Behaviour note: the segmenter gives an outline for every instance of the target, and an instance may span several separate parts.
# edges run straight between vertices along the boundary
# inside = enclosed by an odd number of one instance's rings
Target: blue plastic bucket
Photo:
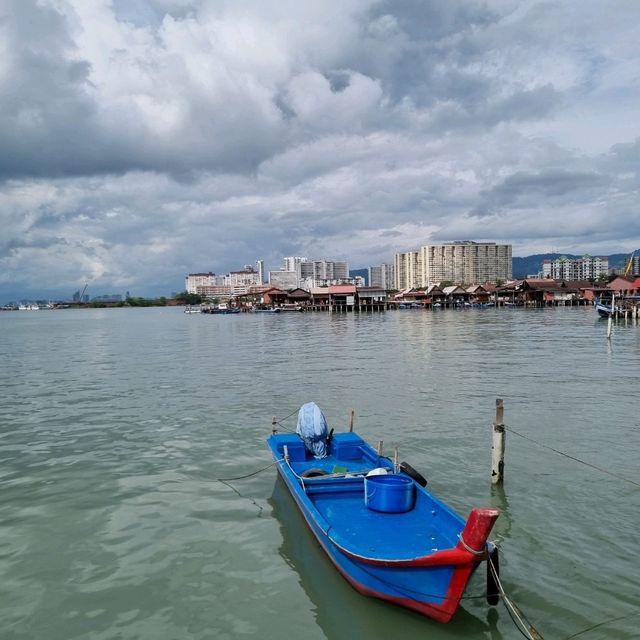
[[[411,478],[400,475],[374,475],[365,477],[365,503],[368,508],[380,512],[397,513],[409,511],[413,508],[415,496],[415,489],[414,484]]]

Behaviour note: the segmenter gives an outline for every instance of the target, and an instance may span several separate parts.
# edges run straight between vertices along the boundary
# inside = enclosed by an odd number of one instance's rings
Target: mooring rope
[[[528,640],[543,640],[542,636],[533,626],[530,622],[507,595],[503,587],[491,556],[487,560],[492,575],[494,579],[500,595],[503,601],[511,619],[519,632]]]
[[[278,459],[268,465],[256,471],[247,474],[242,476],[229,478],[217,478],[216,480],[220,482],[226,483],[227,482],[245,479],[252,476],[256,475],[278,464]]]
[[[613,618],[607,620],[591,626],[582,630],[571,635],[566,637],[564,640],[571,640],[580,636],[590,631],[595,629],[609,624],[615,622],[635,617],[640,616],[640,612],[636,611],[636,612]]]
[[[294,430],[290,429],[282,424],[285,421],[295,414],[299,412],[299,408],[298,408],[283,418],[279,419],[281,420],[276,420],[274,415],[272,425],[280,425],[281,428],[286,431],[290,432],[294,432]]]
[[[615,473],[591,463],[554,448],[522,434],[510,427],[504,425],[505,430],[518,436],[543,448],[547,449],[567,458],[573,460],[586,466],[594,469],[603,473],[624,481],[635,486],[640,487],[640,483]]]

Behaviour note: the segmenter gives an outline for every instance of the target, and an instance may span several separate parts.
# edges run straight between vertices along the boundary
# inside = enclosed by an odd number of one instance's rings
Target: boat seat
[[[277,448],[278,452],[284,456],[284,447],[287,446],[290,462],[299,462],[307,460],[307,451],[301,438],[296,434],[290,434],[292,435],[281,436],[279,439]]]

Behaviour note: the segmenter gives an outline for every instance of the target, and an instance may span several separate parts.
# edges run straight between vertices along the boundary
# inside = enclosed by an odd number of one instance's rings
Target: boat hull
[[[358,592],[406,607],[441,622],[448,622],[456,611],[469,579],[481,560],[485,558],[486,538],[498,514],[494,509],[474,510],[467,523],[423,488],[416,485],[416,506],[413,511],[402,514],[373,512],[364,505],[364,477],[315,479],[301,480],[291,464],[278,455],[277,437],[290,440],[291,436],[271,436],[269,444],[278,462],[278,470],[309,528],[335,567]],[[430,516],[423,508],[430,504],[447,526],[446,534],[438,534],[427,520]],[[385,458],[378,458],[374,450],[366,445],[364,465],[374,463],[391,470],[392,464]],[[331,465],[337,462],[351,466],[353,461],[329,457],[324,463]],[[438,543],[430,542],[425,554],[425,540],[429,538],[438,538]],[[434,544],[447,547],[438,549],[429,548]],[[424,527],[419,526],[421,517],[426,521]],[[463,547],[458,538],[461,534],[465,542]],[[414,535],[414,541],[402,532]],[[392,546],[396,539],[399,545],[397,549]],[[465,545],[477,551],[473,554]]]

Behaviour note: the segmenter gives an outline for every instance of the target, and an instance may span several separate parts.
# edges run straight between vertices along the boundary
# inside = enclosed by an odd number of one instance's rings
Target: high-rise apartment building
[[[234,271],[227,273],[224,279],[224,284],[233,287],[244,287],[261,284],[258,272],[253,269],[250,265],[246,265],[244,270],[240,271]]]
[[[368,268],[368,278],[369,286],[374,286],[383,288],[387,290],[395,288],[395,270],[393,264],[383,264],[378,266],[372,266]]]
[[[261,284],[265,282],[265,269],[264,260],[257,260],[255,264],[255,269],[258,274],[258,279]]]
[[[305,257],[296,256],[284,257],[282,271],[291,271],[298,272],[300,264],[305,263],[309,260]]]
[[[421,279],[421,256],[419,251],[409,251],[411,252],[398,253],[394,256],[394,265],[395,288],[399,290],[408,289],[422,286]]]
[[[349,276],[349,271],[347,262],[343,261],[336,261],[321,259],[300,263],[298,272],[301,280],[309,281],[313,281],[312,286],[321,286],[332,283],[347,280]]]
[[[198,286],[213,286],[217,284],[215,274],[211,272],[205,273],[191,273],[186,276],[185,281],[185,290],[189,293],[196,294]]]
[[[428,286],[433,283],[445,281],[449,281],[459,284],[467,284],[510,280],[512,276],[512,245],[503,245],[490,242],[457,241],[438,245],[427,245],[420,248],[421,263],[421,286]]]
[[[542,275],[553,279],[574,280],[596,280],[601,276],[608,274],[609,268],[608,257],[585,255],[577,259],[571,259],[565,256],[554,259],[547,259],[543,261]]]
[[[424,245],[420,250],[396,254],[394,263],[396,288],[401,289],[419,287],[425,287],[438,282],[449,281],[459,284],[468,284],[512,279],[512,246],[487,242],[457,241],[438,245]]]

